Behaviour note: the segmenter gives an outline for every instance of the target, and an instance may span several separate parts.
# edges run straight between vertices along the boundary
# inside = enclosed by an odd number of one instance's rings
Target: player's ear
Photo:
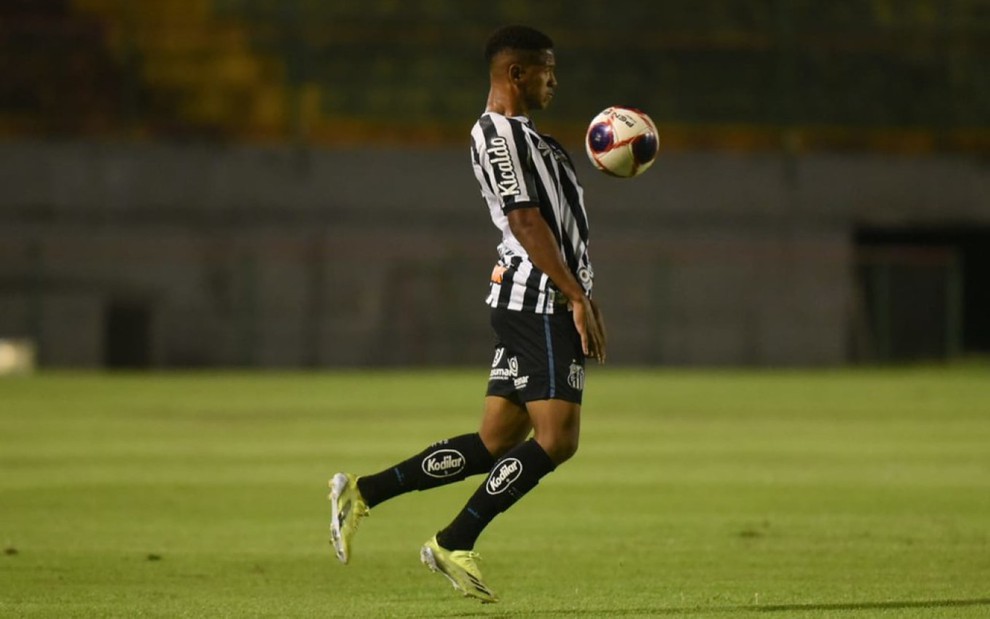
[[[518,82],[521,80],[523,73],[523,68],[520,64],[514,63],[509,66],[509,76],[512,82]]]

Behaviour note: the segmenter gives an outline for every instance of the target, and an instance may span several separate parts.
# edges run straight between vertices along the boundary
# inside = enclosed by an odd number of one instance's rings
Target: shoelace
[[[456,551],[460,552],[465,564],[477,571],[481,571],[478,567],[477,562],[481,561],[481,557],[477,552],[473,551]]]

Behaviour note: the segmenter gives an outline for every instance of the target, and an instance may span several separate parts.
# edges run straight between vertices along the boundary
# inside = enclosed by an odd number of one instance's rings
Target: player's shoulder
[[[540,138],[552,146],[566,153],[566,150],[563,146],[557,139],[550,135],[540,133]]]
[[[496,112],[485,111],[475,124],[471,133],[474,146],[477,150],[483,150],[490,153],[502,149],[514,150],[521,153],[533,147],[533,143],[538,141],[538,135],[528,118],[507,116]]]

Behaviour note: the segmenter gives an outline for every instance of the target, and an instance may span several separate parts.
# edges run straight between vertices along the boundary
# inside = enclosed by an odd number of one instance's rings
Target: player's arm
[[[597,307],[585,293],[583,288],[568,268],[551,231],[536,204],[515,207],[506,213],[511,231],[527,252],[532,263],[549,277],[559,291],[564,294],[571,303],[575,325],[580,336],[584,355],[596,358],[600,363],[604,363],[606,356],[606,342],[602,317]]]

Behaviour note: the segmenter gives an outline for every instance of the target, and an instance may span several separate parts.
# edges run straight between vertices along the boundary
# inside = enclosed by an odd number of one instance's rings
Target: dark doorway
[[[906,361],[949,358],[963,354],[990,354],[990,227],[966,228],[865,228],[856,234],[858,288],[861,314],[858,324],[855,348],[861,360]]]
[[[146,303],[118,302],[111,302],[106,311],[104,335],[105,366],[111,368],[148,368],[151,364],[151,309]]]

